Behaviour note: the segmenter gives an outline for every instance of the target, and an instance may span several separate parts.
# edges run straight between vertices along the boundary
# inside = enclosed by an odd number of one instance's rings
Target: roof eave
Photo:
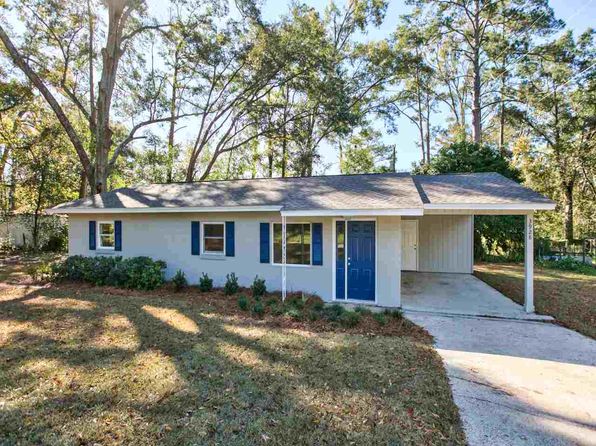
[[[282,210],[281,215],[289,217],[313,217],[317,216],[322,217],[340,217],[377,216],[423,216],[423,211],[422,207],[415,207],[417,208],[375,209],[316,209],[294,210]]]
[[[557,205],[553,202],[526,202],[524,203],[427,203],[423,205],[425,210],[455,210],[478,211],[531,211],[543,211],[554,210]]]
[[[95,208],[73,207],[67,207],[53,208],[46,210],[46,214],[118,214],[141,213],[212,213],[235,212],[279,212],[283,206],[275,205],[266,205],[262,206],[232,206],[200,207],[153,207],[131,208]]]

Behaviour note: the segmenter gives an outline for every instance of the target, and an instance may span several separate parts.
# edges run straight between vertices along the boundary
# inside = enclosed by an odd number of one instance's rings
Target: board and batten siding
[[[418,252],[419,272],[473,273],[473,215],[426,215],[419,219]]]

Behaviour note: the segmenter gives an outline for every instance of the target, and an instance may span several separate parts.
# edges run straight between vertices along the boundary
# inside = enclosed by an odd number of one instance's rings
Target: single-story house
[[[471,274],[473,270],[473,227],[475,214],[524,214],[526,224],[526,311],[533,312],[533,212],[556,207],[551,200],[497,173],[450,174],[429,176],[404,173],[385,173],[291,178],[277,178],[161,184],[119,189],[56,206],[47,212],[69,215],[69,255],[99,255],[147,256],[167,262],[167,278],[180,269],[195,284],[202,273],[207,273],[217,285],[223,285],[227,273],[235,272],[242,286],[249,286],[257,275],[265,279],[269,289],[315,293],[326,301],[357,302],[397,308],[401,305],[401,271],[415,271]]]

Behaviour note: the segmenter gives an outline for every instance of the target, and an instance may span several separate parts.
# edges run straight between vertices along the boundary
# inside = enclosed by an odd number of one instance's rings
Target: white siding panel
[[[425,272],[471,273],[472,260],[473,226],[473,216],[467,215],[430,215],[419,218],[419,270]]]

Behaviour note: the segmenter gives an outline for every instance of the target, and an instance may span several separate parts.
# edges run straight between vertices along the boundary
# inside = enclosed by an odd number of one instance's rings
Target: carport
[[[407,310],[456,314],[522,318],[534,313],[534,212],[544,210],[554,210],[554,202],[497,174],[483,174],[483,183],[478,182],[475,174],[419,176],[412,177],[423,203],[423,216],[402,218],[401,231],[401,306]],[[525,224],[525,298],[523,307],[515,303],[485,283],[473,276],[474,215],[523,215]]]

